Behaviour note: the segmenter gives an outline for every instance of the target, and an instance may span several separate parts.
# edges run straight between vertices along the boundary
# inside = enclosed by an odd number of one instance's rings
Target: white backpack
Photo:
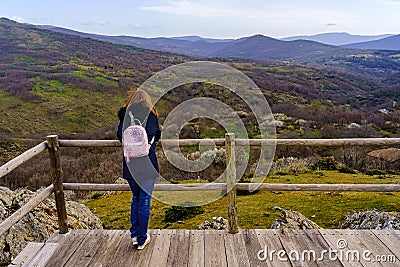
[[[127,163],[129,163],[131,158],[138,158],[146,156],[149,154],[149,150],[154,139],[154,136],[150,144],[148,141],[147,134],[144,126],[146,119],[142,123],[137,119],[135,119],[131,111],[129,111],[129,115],[131,119],[131,125],[123,131],[123,139],[124,155]],[[135,123],[136,120],[139,124],[137,126]]]

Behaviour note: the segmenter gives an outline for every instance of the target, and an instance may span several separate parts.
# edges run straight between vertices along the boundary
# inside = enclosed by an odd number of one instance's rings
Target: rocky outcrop
[[[58,229],[57,214],[54,198],[48,198],[39,205],[32,211],[15,224],[10,230],[0,237],[0,265],[8,264],[29,242],[44,242]],[[103,224],[100,219],[93,214],[85,205],[72,201],[67,201],[66,206],[68,215],[67,222],[70,229],[102,229]],[[0,222],[4,221],[10,215],[21,207],[31,199],[37,193],[26,189],[22,189],[14,191],[4,187],[0,187]]]
[[[376,209],[373,210],[369,210],[361,212],[357,212],[346,215],[345,214],[344,221],[340,224],[340,228],[345,229],[375,229],[379,230],[383,229],[394,230],[400,230],[400,213],[396,215],[387,212],[383,212]]]
[[[322,227],[320,227],[314,222],[310,220],[302,214],[296,211],[288,209],[284,209],[279,207],[274,207],[272,208],[281,211],[280,219],[275,220],[271,227],[271,229],[305,229],[319,229]]]
[[[205,222],[197,226],[197,230],[227,230],[228,224],[228,220],[222,217],[213,217],[213,221],[209,222],[210,221],[205,221]]]

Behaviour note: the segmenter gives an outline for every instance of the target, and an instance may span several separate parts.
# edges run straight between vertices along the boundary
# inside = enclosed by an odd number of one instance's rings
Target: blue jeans
[[[132,192],[131,215],[130,217],[131,227],[130,229],[131,237],[137,237],[138,245],[142,245],[145,241],[147,236],[147,231],[150,214],[150,208],[152,193],[154,186],[155,179],[150,179],[140,182],[140,186],[134,179],[127,179]]]

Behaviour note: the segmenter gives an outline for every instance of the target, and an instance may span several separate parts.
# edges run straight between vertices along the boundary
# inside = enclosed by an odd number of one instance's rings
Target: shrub
[[[285,158],[281,158],[277,160],[274,162],[271,170],[271,174],[276,175],[284,175],[293,174],[295,175],[309,172],[310,170],[311,160],[309,159],[300,159],[292,157],[289,157]]]
[[[196,215],[204,213],[204,208],[200,206],[196,206],[192,203],[190,202],[186,202],[181,205],[183,206],[177,206],[175,205],[173,206],[165,212],[165,217],[163,221],[167,223],[170,223],[190,218],[195,217]]]
[[[346,166],[343,166],[338,169],[340,173],[354,174],[358,173],[356,171]]]
[[[377,175],[385,175],[387,174],[386,171],[375,169],[371,169],[373,170],[367,170],[365,173],[365,174],[370,176]]]
[[[312,169],[317,170],[337,170],[337,163],[333,157],[326,157],[317,161],[312,167]]]

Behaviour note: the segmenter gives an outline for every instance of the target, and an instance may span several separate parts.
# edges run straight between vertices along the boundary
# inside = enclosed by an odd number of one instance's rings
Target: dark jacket
[[[149,108],[141,103],[139,103],[129,106],[128,112],[132,111],[134,117],[142,122],[147,118],[145,128],[149,142],[154,138],[154,141],[150,148],[149,155],[145,157],[131,159],[129,166],[126,162],[125,158],[123,156],[123,178],[128,179],[148,179],[157,177],[159,171],[158,164],[156,156],[156,143],[160,138],[161,133],[159,128],[158,117],[151,112],[150,112]],[[118,140],[122,142],[122,138],[123,132],[126,128],[130,126],[131,121],[129,115],[125,116],[127,109],[124,107],[118,111],[119,122],[117,134]]]

